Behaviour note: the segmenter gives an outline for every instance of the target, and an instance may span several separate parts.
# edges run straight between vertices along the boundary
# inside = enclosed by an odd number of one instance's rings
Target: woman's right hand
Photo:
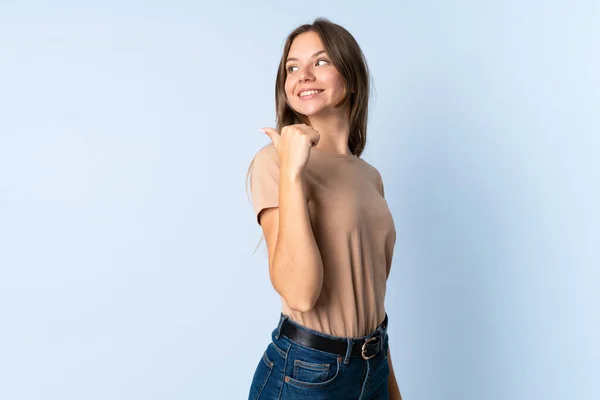
[[[281,134],[276,130],[268,127],[260,129],[270,137],[278,153],[280,161],[280,169],[285,173],[293,175],[291,176],[299,175],[303,172],[307,164],[310,154],[311,148],[317,145],[320,139],[320,134],[313,128],[305,124],[296,124],[283,127]]]

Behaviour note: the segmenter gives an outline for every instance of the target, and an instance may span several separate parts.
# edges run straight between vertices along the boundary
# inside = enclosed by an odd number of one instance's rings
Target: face
[[[288,102],[295,111],[306,116],[336,112],[341,112],[340,109],[335,109],[335,105],[341,101],[344,95],[345,84],[344,80],[332,63],[324,47],[318,34],[314,32],[306,32],[297,36],[292,43],[288,55],[286,66],[287,75],[285,82],[285,90]],[[309,94],[301,93],[311,89],[316,89],[318,93]]]

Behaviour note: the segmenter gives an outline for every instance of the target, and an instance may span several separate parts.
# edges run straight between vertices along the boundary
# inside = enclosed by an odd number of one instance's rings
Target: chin
[[[316,115],[322,112],[325,109],[322,107],[307,107],[295,108],[296,107],[292,108],[298,113],[307,116],[311,116]]]
[[[319,114],[320,112],[320,110],[316,110],[318,111],[310,111],[302,112],[302,111],[299,113],[308,117],[314,116]]]

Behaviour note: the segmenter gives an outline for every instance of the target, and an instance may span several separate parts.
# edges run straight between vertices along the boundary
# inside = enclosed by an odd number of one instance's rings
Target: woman
[[[249,170],[253,207],[267,243],[270,279],[282,302],[282,313],[256,369],[248,399],[401,399],[392,367],[387,331],[387,315],[384,308],[386,281],[390,271],[395,240],[394,222],[384,197],[383,182],[378,170],[359,157],[365,147],[369,90],[369,73],[362,51],[353,37],[346,29],[325,19],[316,19],[314,23],[300,26],[287,37],[279,67],[276,82],[277,129],[262,128],[272,142],[257,153]]]

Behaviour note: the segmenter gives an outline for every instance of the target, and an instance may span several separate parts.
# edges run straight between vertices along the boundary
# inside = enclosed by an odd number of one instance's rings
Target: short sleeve
[[[254,160],[251,175],[251,188],[252,202],[257,223],[259,223],[259,215],[262,210],[273,207],[278,207],[279,203],[278,193],[279,189],[279,158],[276,150],[274,146],[270,144],[258,152]]]

